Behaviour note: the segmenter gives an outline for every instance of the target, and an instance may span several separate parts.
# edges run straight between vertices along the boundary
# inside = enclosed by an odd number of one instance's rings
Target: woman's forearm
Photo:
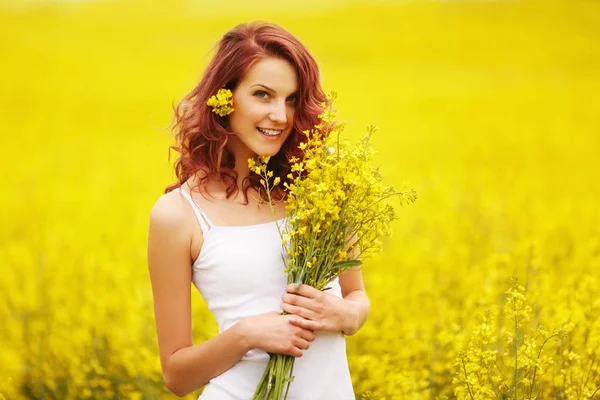
[[[370,311],[370,302],[364,290],[354,290],[346,295],[343,299],[350,303],[350,311],[346,326],[343,330],[343,333],[348,336],[353,335],[363,326],[367,319]]]
[[[181,349],[171,355],[163,371],[165,382],[170,391],[181,397],[201,388],[213,378],[229,369],[234,365],[252,348],[245,334],[243,320],[218,335],[202,343]]]

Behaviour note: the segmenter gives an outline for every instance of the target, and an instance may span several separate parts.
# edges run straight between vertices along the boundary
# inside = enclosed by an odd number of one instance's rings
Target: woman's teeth
[[[277,136],[282,133],[282,130],[274,130],[261,128],[257,128],[260,132],[268,136]]]

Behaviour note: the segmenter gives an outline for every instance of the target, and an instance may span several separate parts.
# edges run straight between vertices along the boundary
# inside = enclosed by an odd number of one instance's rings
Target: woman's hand
[[[289,314],[297,316],[289,322],[298,327],[315,331],[346,332],[353,331],[356,321],[358,317],[354,311],[351,303],[337,296],[316,289],[310,286],[302,284],[296,291],[296,284],[289,284],[287,287],[287,292],[283,297],[283,302],[282,309]]]
[[[241,321],[245,335],[250,349],[257,348],[270,353],[276,353],[298,357],[302,356],[303,352],[309,348],[311,342],[315,340],[315,334],[311,330],[292,324],[290,319],[301,319],[291,315],[283,315],[277,312],[270,312],[247,318]]]

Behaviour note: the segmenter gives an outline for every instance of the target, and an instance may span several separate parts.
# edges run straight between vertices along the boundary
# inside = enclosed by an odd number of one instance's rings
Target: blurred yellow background
[[[0,399],[170,398],[161,379],[146,258],[146,239],[149,209],[174,177],[167,155],[172,106],[195,85],[219,37],[239,22],[260,19],[281,24],[305,44],[320,64],[324,88],[338,91],[338,114],[349,122],[348,135],[359,135],[370,123],[380,128],[374,142],[383,173],[397,186],[408,180],[420,195],[416,204],[401,209],[384,254],[366,264],[364,272],[372,309],[369,321],[357,335],[348,338],[348,353],[356,395],[364,399],[523,398],[582,399],[591,397],[600,385],[600,183],[600,3],[592,0],[504,1],[226,1],[4,1],[0,6],[0,110],[3,186],[0,207]],[[216,335],[217,327],[199,295],[194,291],[194,342]]]

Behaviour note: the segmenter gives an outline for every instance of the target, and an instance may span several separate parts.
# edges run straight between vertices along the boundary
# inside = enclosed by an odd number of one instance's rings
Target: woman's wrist
[[[347,303],[345,315],[343,319],[342,326],[342,333],[347,336],[350,336],[357,332],[358,326],[358,314],[356,311],[355,305],[353,301],[346,299],[343,300]]]
[[[356,290],[348,294],[343,300],[347,303],[346,312],[346,316],[343,324],[344,326],[342,331],[345,335],[350,336],[358,332],[358,331],[366,321],[370,310],[370,302],[364,291],[360,290]]]
[[[244,318],[234,325],[232,327],[233,333],[239,338],[239,342],[242,346],[245,352],[247,352],[257,347],[254,342],[250,333],[249,325],[250,323],[249,318]]]

